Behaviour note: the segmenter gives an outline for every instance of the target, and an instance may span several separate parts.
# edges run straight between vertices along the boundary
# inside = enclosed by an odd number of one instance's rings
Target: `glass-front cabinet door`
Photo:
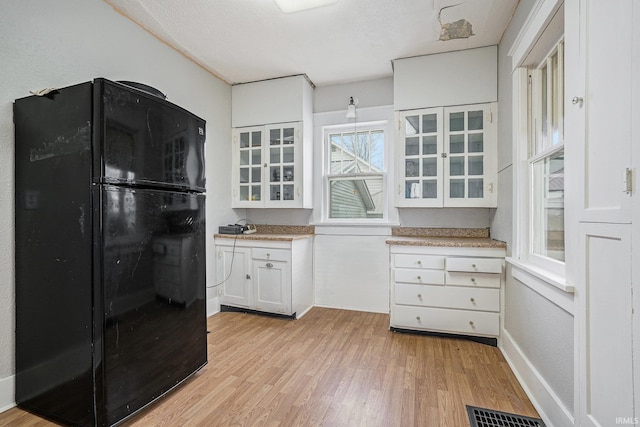
[[[441,187],[443,172],[441,158],[443,138],[442,108],[434,108],[401,113],[399,122],[401,138],[398,147],[397,157],[403,160],[397,163],[396,175],[397,179],[396,205],[402,207],[412,207],[442,206],[443,194]]]
[[[496,207],[495,185],[497,173],[496,128],[495,117],[496,104],[479,104],[470,106],[442,107],[398,112],[399,135],[396,147],[396,207]]]
[[[300,135],[302,126],[298,123],[290,123],[255,127],[234,129],[233,142],[233,208],[270,207],[298,207],[300,196],[300,182],[299,175],[301,158]]]
[[[444,109],[444,176],[444,205],[453,207],[460,206],[493,207],[496,202],[495,191],[497,172],[497,162],[495,114],[492,110],[491,104],[479,104],[470,106],[448,107]]]

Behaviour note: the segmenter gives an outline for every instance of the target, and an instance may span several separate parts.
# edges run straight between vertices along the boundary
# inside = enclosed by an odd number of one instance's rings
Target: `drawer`
[[[420,330],[461,334],[468,335],[495,336],[499,336],[499,313],[425,307],[401,306],[395,305],[392,307],[391,326],[406,329]]]
[[[423,284],[444,285],[445,281],[444,272],[443,270],[413,269],[394,269],[394,281],[398,282]]]
[[[435,256],[412,254],[395,254],[395,267],[406,268],[414,268],[437,269],[444,269],[445,263],[445,258],[442,256]]]
[[[501,281],[501,275],[496,273],[477,273],[455,272],[446,272],[445,278],[445,282],[447,285],[491,288],[499,288]]]
[[[502,273],[502,259],[494,258],[446,258],[446,267],[447,271],[472,272],[495,273]]]
[[[255,259],[269,260],[280,261],[288,261],[291,251],[283,249],[276,249],[256,248],[252,248],[252,258]]]
[[[404,283],[396,283],[394,290],[394,300],[396,304],[401,304],[425,306],[444,308],[450,308],[498,312],[500,308],[500,298],[499,289],[450,287],[408,284]]]

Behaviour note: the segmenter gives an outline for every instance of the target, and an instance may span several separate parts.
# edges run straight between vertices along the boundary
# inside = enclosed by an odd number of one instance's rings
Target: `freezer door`
[[[205,254],[204,195],[110,186],[104,186],[101,191],[103,289],[104,305],[104,397],[108,425],[130,415],[175,386],[206,363]]]
[[[160,98],[120,84],[97,78],[94,85],[94,99],[98,100],[95,110],[97,127],[94,141],[97,146],[94,151],[95,155],[95,181],[105,183],[122,183],[134,185],[166,187],[203,191],[205,186],[204,156],[205,124],[204,120],[173,104]]]

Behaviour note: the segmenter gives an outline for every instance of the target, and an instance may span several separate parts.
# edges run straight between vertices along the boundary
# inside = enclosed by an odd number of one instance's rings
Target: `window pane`
[[[248,165],[249,163],[249,151],[247,150],[245,150],[240,152],[240,165]]]
[[[456,135],[450,135],[450,143],[449,152],[452,153],[463,153],[464,151],[464,134],[460,134]]]
[[[482,110],[478,111],[469,111],[468,114],[468,130],[482,130],[483,128],[483,119],[484,115]]]
[[[465,180],[463,179],[451,179],[450,182],[450,198],[464,198],[465,196]]]
[[[464,112],[459,112],[457,113],[451,113],[450,116],[450,131],[463,131],[464,129]]]
[[[423,153],[421,154],[425,155],[436,154],[437,152],[437,136],[433,135],[434,136],[423,136],[422,141],[422,145]]]
[[[293,144],[294,142],[294,128],[284,128],[283,131],[283,144]]]
[[[257,147],[261,146],[261,132],[259,131],[252,133],[252,139],[251,144],[253,147]]]
[[[409,138],[405,138],[405,156],[408,156],[419,155],[419,138],[417,137],[413,137]]]
[[[483,156],[472,156],[468,157],[468,174],[471,175],[483,175]]]
[[[373,176],[375,177],[357,178],[341,178],[329,180],[329,218],[382,218],[383,212],[383,180],[381,176]]]
[[[285,181],[293,181],[294,179],[294,167],[292,166],[285,166],[287,167],[283,167],[283,175],[282,180]]]
[[[280,167],[278,166],[273,166],[271,167],[270,180],[272,182],[280,182],[281,174]]]
[[[534,214],[532,224],[533,252],[539,255],[560,261],[564,261],[564,149],[547,157],[533,163],[533,210]]]
[[[419,176],[419,160],[417,159],[407,159],[405,162],[405,176],[408,177],[415,177]]]
[[[483,133],[476,133],[472,134],[468,134],[468,152],[471,153],[478,153],[483,152]]]
[[[292,147],[283,147],[283,163],[293,163],[294,161],[294,147],[290,146]]]
[[[249,147],[249,133],[247,132],[242,132],[244,133],[240,133],[240,146],[241,148],[245,148]]]
[[[278,147],[274,148],[270,148],[270,163],[274,164],[279,163],[280,163],[280,148]]]
[[[252,167],[251,170],[251,182],[253,183],[257,183],[261,182],[261,173],[262,171],[260,167]]]
[[[437,174],[437,159],[435,158],[426,158],[422,160],[423,167],[423,171],[422,176],[436,176]]]
[[[468,179],[468,196],[470,199],[475,198],[483,198],[483,179],[481,178]]]
[[[452,176],[457,176],[464,175],[465,173],[465,164],[464,166],[465,157],[450,157],[450,165],[449,174]]]
[[[281,200],[281,195],[280,186],[278,185],[271,185],[270,188],[270,200]]]
[[[422,196],[423,198],[428,199],[437,198],[437,181],[435,180],[424,180],[422,184],[423,189]]]
[[[379,172],[383,171],[384,167],[384,131],[372,131],[370,134],[370,155],[371,169],[374,171]]]
[[[270,145],[280,145],[281,143],[280,137],[281,135],[280,129],[271,129],[270,132]]]
[[[419,198],[419,182],[417,181],[406,181],[405,186],[405,198]]]
[[[417,116],[407,116],[405,119],[405,134],[408,135],[414,135],[418,133],[419,133],[419,116],[415,115]]]
[[[433,133],[437,132],[437,118],[436,114],[427,114],[423,116],[422,125],[422,133]]]
[[[283,185],[283,200],[294,200],[294,186],[292,185]]]

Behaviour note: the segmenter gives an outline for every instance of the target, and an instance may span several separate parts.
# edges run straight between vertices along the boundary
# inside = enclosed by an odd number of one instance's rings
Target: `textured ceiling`
[[[227,82],[238,83],[304,73],[318,86],[392,76],[392,59],[498,44],[519,0],[340,0],[332,5],[289,14],[283,13],[272,0],[104,0],[117,10]]]

